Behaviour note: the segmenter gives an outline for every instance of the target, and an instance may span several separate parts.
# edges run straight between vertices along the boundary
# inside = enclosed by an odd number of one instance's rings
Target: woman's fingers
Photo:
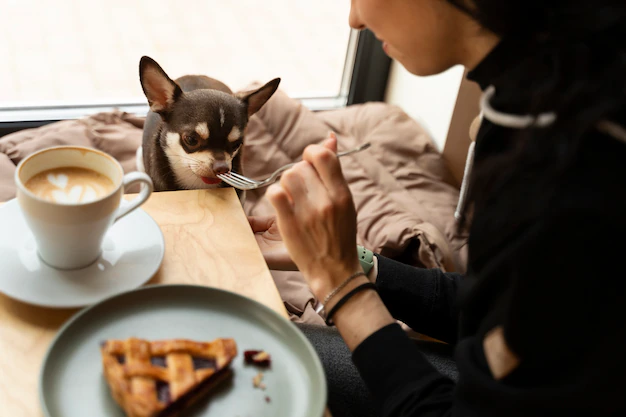
[[[280,185],[287,193],[294,207],[297,205],[302,205],[302,203],[307,201],[309,192],[305,177],[304,179],[302,165],[307,163],[300,162],[287,171],[281,176]]]
[[[294,213],[300,216],[304,214],[305,216],[311,213],[316,212],[318,207],[329,202],[328,192],[314,168],[308,162],[302,162],[293,167],[281,184],[286,190],[294,203],[293,205]]]
[[[324,184],[319,172],[311,163],[300,162],[281,176],[280,183],[280,187],[276,184],[270,187],[267,195],[270,200],[275,197],[278,204],[283,204],[285,209],[289,208],[293,213],[293,207],[295,202],[309,201],[316,201],[325,194],[320,186]],[[260,217],[250,216],[248,219],[254,231],[258,231],[267,230],[275,218],[274,216],[270,216]],[[323,142],[322,148],[328,150],[336,160],[337,140],[335,133],[331,132],[328,139]],[[282,188],[283,195],[279,192],[278,188]],[[338,165],[340,175],[342,170]]]
[[[309,163],[314,167],[324,184],[328,189],[328,186],[336,183],[343,179],[343,177],[340,164],[335,152],[325,146],[317,145],[310,145],[305,150],[303,156],[303,160]]]
[[[342,195],[346,193],[348,188],[342,172],[338,157],[336,155],[336,138],[330,138],[325,141],[323,145],[311,145],[306,148],[304,152],[303,159],[311,164],[317,173],[326,188],[332,196]]]
[[[329,138],[325,140],[322,144],[322,145],[336,154],[337,152],[337,138],[335,133],[330,131]]]
[[[293,217],[293,211],[291,202],[286,190],[278,184],[274,184],[268,188],[266,195],[271,204],[272,204],[277,212],[277,217],[280,221],[281,218],[289,218]]]
[[[304,156],[304,160],[283,174],[279,183],[272,185],[266,195],[276,211],[276,224],[291,258],[303,273],[317,296],[324,296],[343,280],[359,268],[358,259],[356,252],[356,216],[350,192],[342,175],[336,152],[336,138],[331,137],[322,144],[308,147]]]

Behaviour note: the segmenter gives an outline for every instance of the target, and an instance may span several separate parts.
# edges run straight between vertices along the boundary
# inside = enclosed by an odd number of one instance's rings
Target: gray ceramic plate
[[[71,319],[59,332],[46,355],[40,377],[40,395],[45,415],[49,417],[123,417],[124,414],[111,397],[102,373],[99,343],[106,339],[124,339],[130,337],[150,339],[184,338],[201,341],[208,341],[222,337],[234,338],[238,346],[238,355],[232,365],[234,375],[233,380],[214,391],[190,416],[251,417],[322,417],[326,400],[326,383],[321,363],[309,342],[295,326],[270,309],[254,301],[232,293],[206,287],[181,285],[146,287],[110,298],[84,310]],[[272,356],[272,368],[264,373],[265,391],[253,387],[252,380],[259,370],[243,364],[243,350],[260,349],[268,351]]]

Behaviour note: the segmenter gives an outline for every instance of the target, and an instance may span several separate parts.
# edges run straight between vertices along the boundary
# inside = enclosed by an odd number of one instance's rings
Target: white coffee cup
[[[149,197],[153,189],[153,183],[148,175],[138,172],[133,172],[125,175],[119,162],[109,155],[95,149],[73,146],[60,146],[42,150],[28,156],[18,164],[15,174],[15,180],[17,187],[17,200],[27,223],[35,238],[39,255],[46,264],[59,269],[78,269],[88,266],[99,258],[104,237],[107,231],[115,222],[143,204]],[[113,182],[113,191],[93,201],[82,203],[62,203],[50,201],[37,196],[26,187],[26,183],[35,176],[45,171],[63,167],[86,168],[108,177]],[[125,188],[136,183],[144,183],[138,196],[129,202],[122,200]]]

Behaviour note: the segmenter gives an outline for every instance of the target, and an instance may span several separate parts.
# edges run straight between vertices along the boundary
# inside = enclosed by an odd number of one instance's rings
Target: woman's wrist
[[[387,325],[395,323],[395,321],[384,305],[377,292],[369,289],[357,293],[352,296],[337,310],[333,316],[333,321],[351,351],[352,351],[369,336]],[[337,295],[325,308],[328,313],[343,297],[354,289],[370,282],[367,277],[360,277],[352,282]]]
[[[331,292],[332,296],[324,306],[324,309],[327,315],[337,304],[337,303],[349,293],[356,288],[364,284],[370,283],[370,282],[367,276],[363,274],[364,275],[357,276],[350,280],[346,285],[342,287],[335,293]]]
[[[377,292],[368,288],[353,294],[335,311],[332,320],[351,350],[355,349],[363,341],[373,333],[386,326],[395,322],[380,298]],[[358,276],[349,281],[336,292],[324,307],[326,314],[332,311],[335,306],[345,297],[358,287],[372,283],[372,278],[376,278],[377,263],[375,259],[374,273]],[[350,277],[353,273],[344,272],[316,282],[321,283],[337,283],[332,286],[326,285],[313,291],[319,300],[323,300]],[[362,271],[359,263],[354,269]]]
[[[363,270],[355,255],[355,261],[350,265],[339,266],[335,264],[333,268],[325,268],[322,264],[316,271],[312,271],[304,274],[307,281],[310,284],[311,290],[318,300],[322,301],[332,292],[344,283],[348,279],[356,273],[363,272]]]

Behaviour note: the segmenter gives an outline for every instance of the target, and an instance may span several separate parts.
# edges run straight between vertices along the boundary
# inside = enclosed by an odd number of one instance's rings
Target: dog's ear
[[[147,56],[143,56],[140,61],[139,69],[141,85],[146,96],[151,110],[164,116],[170,112],[173,105],[182,94],[182,90],[164,71],[157,62]]]
[[[256,90],[237,94],[237,96],[247,107],[248,118],[261,109],[264,104],[268,101],[278,88],[281,80],[280,78],[276,78]]]

